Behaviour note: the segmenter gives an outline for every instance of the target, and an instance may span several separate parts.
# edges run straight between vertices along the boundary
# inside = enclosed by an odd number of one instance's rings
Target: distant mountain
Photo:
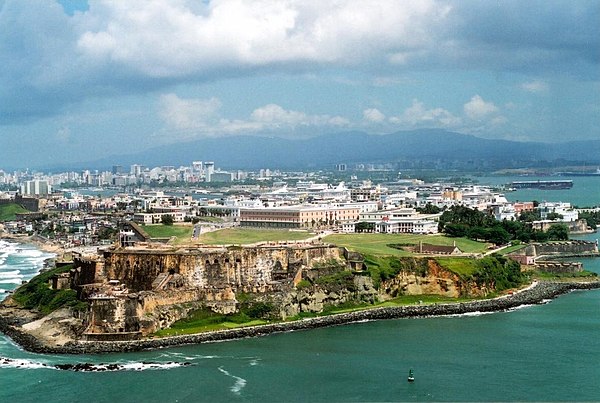
[[[239,136],[219,138],[209,138],[157,147],[134,154],[117,156],[91,162],[86,166],[102,168],[118,165],[142,164],[148,166],[173,165],[190,165],[191,161],[214,161],[217,167],[233,169],[278,168],[284,169],[330,167],[337,163],[353,164],[358,163],[396,162],[416,161],[425,164],[430,163],[436,166],[465,166],[501,168],[541,164],[559,161],[595,164],[600,163],[600,140],[561,143],[519,142],[512,141],[485,139],[469,135],[434,129],[403,131],[385,135],[371,135],[361,132],[345,132],[326,135],[300,140],[294,140],[272,137]]]

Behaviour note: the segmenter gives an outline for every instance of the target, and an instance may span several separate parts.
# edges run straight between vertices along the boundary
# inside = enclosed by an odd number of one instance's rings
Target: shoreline
[[[433,317],[438,316],[460,315],[468,313],[501,312],[522,306],[539,304],[575,290],[585,290],[600,289],[600,280],[593,281],[572,281],[566,282],[546,281],[534,282],[529,286],[511,295],[506,295],[490,299],[458,303],[451,303],[372,308],[364,310],[286,322],[184,335],[126,341],[70,341],[61,346],[48,346],[19,327],[30,322],[24,318],[28,315],[33,316],[29,310],[19,310],[26,315],[19,317],[0,314],[0,331],[24,349],[32,352],[50,354],[93,354],[141,351],[185,345],[231,340],[269,335],[269,334],[349,324],[374,320]]]
[[[44,252],[49,253],[54,253],[57,257],[64,253],[65,251],[63,247],[57,243],[49,240],[43,240],[37,236],[28,236],[30,235],[19,236],[8,234],[4,232],[0,232],[0,239],[14,242],[19,243],[32,245]]]

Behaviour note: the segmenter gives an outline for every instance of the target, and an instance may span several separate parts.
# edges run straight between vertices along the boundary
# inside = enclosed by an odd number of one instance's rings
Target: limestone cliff
[[[379,295],[382,300],[386,300],[401,295],[421,295],[425,294],[436,295],[441,295],[454,298],[461,297],[482,297],[494,290],[488,285],[479,286],[473,281],[465,281],[458,275],[442,267],[435,259],[429,258],[399,258],[403,268],[396,276],[388,280],[384,280],[381,285]]]
[[[195,310],[202,308],[225,314],[238,312],[243,304],[262,304],[269,307],[268,318],[283,319],[306,312],[319,313],[343,304],[371,304],[403,295],[436,294],[450,297],[486,295],[490,289],[476,285],[443,268],[433,258],[394,258],[395,275],[375,284],[362,256],[331,245],[319,244],[304,244],[293,246],[176,248],[152,245],[141,247],[115,247],[105,250],[101,256],[89,257],[75,256],[75,267],[69,273],[70,288],[77,290],[80,299],[89,302],[89,309],[82,319],[83,337],[88,340],[126,340],[140,338],[167,327]]]

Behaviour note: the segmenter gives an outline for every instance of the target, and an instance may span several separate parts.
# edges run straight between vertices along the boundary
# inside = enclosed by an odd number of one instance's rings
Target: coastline
[[[55,242],[50,241],[35,235],[31,236],[28,235],[20,236],[9,234],[5,232],[0,231],[0,239],[20,243],[33,245],[41,251],[49,253],[53,253],[59,256],[65,252],[64,248],[62,246]]]
[[[16,310],[24,313],[21,317],[0,312],[0,331],[26,350],[38,353],[57,354],[96,354],[118,352],[131,352],[177,346],[230,340],[268,335],[274,333],[313,329],[323,327],[334,326],[374,320],[443,316],[482,312],[498,312],[510,310],[521,306],[539,304],[574,290],[585,290],[600,289],[600,280],[589,281],[552,282],[548,281],[534,282],[528,287],[512,294],[490,299],[458,303],[451,303],[374,308],[295,321],[215,331],[195,334],[127,341],[70,341],[61,346],[50,346],[23,330],[20,326],[40,318],[25,310]]]

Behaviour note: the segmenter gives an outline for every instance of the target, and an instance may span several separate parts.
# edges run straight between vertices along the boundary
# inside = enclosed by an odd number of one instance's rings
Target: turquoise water
[[[0,336],[0,356],[20,361],[20,368],[14,363],[0,364],[0,402],[30,402],[42,400],[50,402],[237,402],[305,402],[470,401],[600,401],[600,290],[570,293],[543,305],[524,307],[514,311],[477,315],[369,322],[307,331],[276,334],[264,337],[135,353],[92,356],[53,356],[34,354],[22,351],[5,337]],[[21,246],[5,245],[0,251],[0,272],[11,272],[15,283],[15,266],[25,278],[36,271],[42,255],[26,264],[27,255],[37,251],[13,252]],[[52,364],[77,362],[130,364],[139,370],[91,373],[63,371],[49,368]],[[142,362],[193,364],[169,369],[152,369]],[[600,259],[582,259],[585,269],[600,273]],[[411,367],[415,373],[416,382],[410,384],[405,380]],[[577,193],[575,186],[570,193],[583,200],[590,195]],[[595,240],[600,234],[588,234],[577,238]],[[592,204],[600,204],[598,195]]]
[[[486,184],[495,186],[506,185],[514,181],[533,180],[543,180],[564,179],[573,180],[573,185],[572,189],[554,190],[524,189],[520,189],[510,192],[506,192],[505,195],[509,201],[530,201],[535,200],[539,201],[560,202],[569,202],[573,205],[580,207],[590,207],[600,205],[600,177],[549,177],[511,176],[509,177],[499,176],[497,177],[475,177],[479,184]]]

